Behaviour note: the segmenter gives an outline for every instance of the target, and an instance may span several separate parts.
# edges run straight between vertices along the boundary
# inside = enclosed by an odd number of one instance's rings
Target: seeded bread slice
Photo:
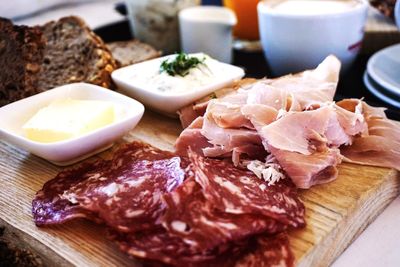
[[[117,61],[121,67],[141,62],[147,60],[155,58],[161,56],[161,52],[155,49],[151,46],[147,44],[141,42],[137,40],[132,40],[128,41],[123,41],[108,43],[107,45],[111,52],[113,56]]]
[[[13,25],[11,21],[0,17],[0,107],[17,100],[36,94],[40,91],[37,86],[38,82],[38,74],[40,71],[45,43],[42,37],[42,33],[39,28],[35,27],[19,26]]]
[[[52,21],[40,27],[46,40],[43,63],[39,75],[38,87],[43,91],[63,84],[75,82],[86,82],[102,86],[108,88],[112,88],[111,72],[117,68],[117,64],[110,52],[104,43],[85,23],[82,19],[74,16],[61,18],[59,21]]]

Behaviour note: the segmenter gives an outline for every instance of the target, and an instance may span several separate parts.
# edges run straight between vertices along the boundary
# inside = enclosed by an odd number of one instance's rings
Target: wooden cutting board
[[[110,242],[105,239],[102,227],[86,221],[76,221],[63,225],[53,227],[37,228],[33,222],[31,212],[31,202],[36,192],[41,189],[43,184],[54,176],[61,168],[4,142],[0,142],[0,244],[5,242],[20,255],[28,253],[36,265],[55,266],[138,266],[136,262],[122,253]],[[305,203],[307,228],[290,232],[291,244],[298,266],[327,266],[336,258],[400,192],[400,177],[397,171],[389,169],[348,164],[341,164],[339,177],[336,181],[299,192]],[[181,130],[177,120],[169,119],[147,111],[140,124],[120,142],[139,139],[164,149],[172,149],[175,140]],[[110,156],[110,150],[99,155],[105,157]],[[118,144],[111,149],[116,150]]]

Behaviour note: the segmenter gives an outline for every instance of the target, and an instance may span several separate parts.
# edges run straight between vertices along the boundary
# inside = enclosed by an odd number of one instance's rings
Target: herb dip
[[[165,71],[160,71],[161,64],[167,59],[171,61],[179,55],[173,55],[146,62],[134,72],[131,78],[136,84],[147,88],[151,90],[168,94],[172,94],[189,92],[219,81],[221,77],[226,75],[227,68],[229,65],[222,63],[214,59],[203,53],[198,53],[194,54],[189,54],[189,57],[197,57],[202,63],[190,68],[185,76],[175,75],[172,76]]]

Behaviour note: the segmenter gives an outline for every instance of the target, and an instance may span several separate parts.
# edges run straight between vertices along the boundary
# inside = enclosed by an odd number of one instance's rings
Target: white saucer
[[[381,50],[373,55],[369,60],[367,66],[367,71],[370,78],[390,93],[398,96],[400,102],[400,44],[396,44]]]
[[[378,98],[387,103],[395,107],[400,108],[400,101],[397,101],[390,97],[386,95],[382,92],[382,89],[379,89],[372,84],[373,82],[366,71],[364,74],[363,79],[365,85],[370,92]]]

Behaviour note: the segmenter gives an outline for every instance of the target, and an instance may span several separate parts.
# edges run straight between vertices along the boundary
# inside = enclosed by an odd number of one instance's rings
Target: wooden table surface
[[[86,221],[77,221],[53,227],[36,227],[31,216],[31,202],[35,194],[45,182],[54,177],[61,168],[4,142],[0,142],[0,212],[0,227],[4,229],[3,240],[17,247],[28,251],[47,266],[137,266],[136,262],[120,252],[113,244],[105,239],[102,227]],[[328,266],[400,192],[400,181],[398,172],[390,169],[349,164],[342,164],[339,168],[339,177],[336,181],[301,191],[300,195],[306,206],[307,228],[290,232],[291,245],[296,257],[298,266]],[[172,150],[174,142],[181,130],[178,120],[170,119],[148,111],[138,126],[120,141],[127,142],[138,139],[163,149]],[[112,149],[92,158],[109,156],[112,150],[118,148],[118,143]]]

